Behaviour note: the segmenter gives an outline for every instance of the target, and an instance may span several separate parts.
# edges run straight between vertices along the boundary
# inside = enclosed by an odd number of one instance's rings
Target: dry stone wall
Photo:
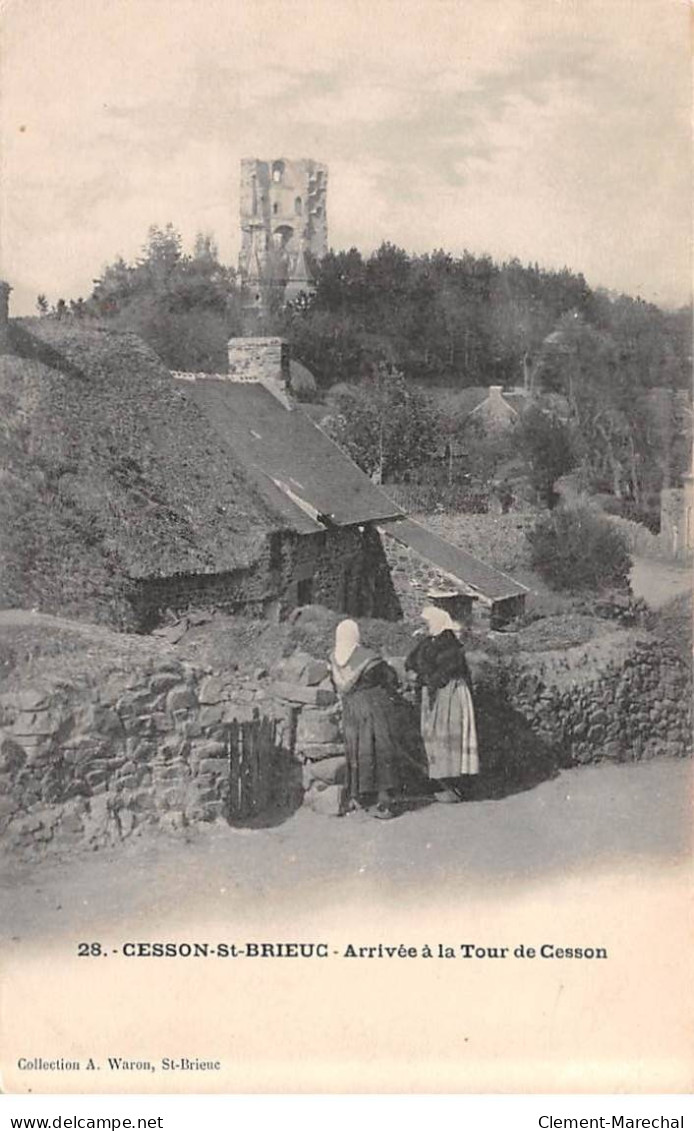
[[[130,670],[115,670],[99,681],[37,685],[0,695],[0,832],[8,846],[20,852],[97,847],[125,839],[150,824],[175,829],[225,816],[230,788],[230,732],[235,721],[248,721],[257,713],[273,721],[277,756],[296,771],[298,798],[318,813],[336,815],[343,811],[346,762],[339,707],[325,661],[297,652],[269,674],[259,670],[252,679],[234,671],[211,674],[170,658]],[[486,767],[494,771],[527,758],[523,774],[548,750],[555,765],[691,754],[692,696],[690,669],[670,648],[652,638],[622,631],[563,652],[519,653],[503,656],[470,652]]]
[[[483,662],[477,665],[480,683],[530,726],[532,733],[549,746],[564,764],[578,764],[603,760],[631,761],[661,756],[687,757],[692,751],[692,671],[674,651],[654,639],[621,632],[606,642],[600,639],[562,652],[525,653],[496,664],[495,672]]]
[[[10,847],[20,851],[47,848],[67,849],[82,844],[97,847],[127,838],[140,827],[155,824],[174,829],[225,815],[230,777],[229,737],[232,724],[263,716],[273,720],[277,755],[295,766],[300,780],[301,764],[328,758],[334,766],[342,749],[335,711],[336,696],[327,677],[327,666],[309,658],[310,664],[300,672],[280,672],[284,680],[271,680],[265,671],[247,679],[234,672],[212,674],[173,660],[132,671],[114,671],[96,687],[87,680],[73,684],[45,684],[0,695],[0,831]]]
[[[299,708],[294,735],[294,752],[302,767],[302,782],[305,804],[316,812],[328,815],[339,815],[343,812],[346,800],[345,793],[346,767],[345,748],[341,725],[341,712],[329,674],[328,664],[323,660],[316,660],[306,653],[297,652],[278,669],[279,681],[274,686],[278,690]]]

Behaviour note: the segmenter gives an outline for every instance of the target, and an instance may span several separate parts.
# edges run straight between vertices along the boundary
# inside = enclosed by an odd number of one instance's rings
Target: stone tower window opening
[[[280,225],[275,230],[274,235],[281,248],[285,248],[294,236],[294,231],[292,227],[288,225]]]
[[[279,211],[279,206],[278,202],[274,202],[273,205],[273,215],[277,215]]]
[[[295,202],[295,213],[297,216],[301,216],[303,212],[303,203],[301,197],[296,197]]]
[[[274,183],[279,184],[282,180],[284,172],[284,161],[274,161],[272,167],[272,179]]]

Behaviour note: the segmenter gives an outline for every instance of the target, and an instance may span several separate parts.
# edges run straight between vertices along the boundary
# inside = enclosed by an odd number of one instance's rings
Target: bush
[[[598,506],[606,514],[623,518],[643,526],[656,536],[660,531],[660,506],[659,497],[647,497],[642,506],[632,500],[618,498],[611,494],[603,493],[591,496],[591,501]]]
[[[633,522],[639,523],[648,529],[653,535],[658,535],[660,531],[660,511],[659,506],[648,505],[640,506],[632,501],[627,500],[623,504],[621,513],[623,517]]]
[[[572,429],[562,420],[532,404],[525,412],[514,434],[516,449],[528,463],[530,472],[530,482],[540,498],[544,500],[549,510],[554,508],[560,496],[555,490],[555,482],[573,469],[577,461],[577,441]]]
[[[623,500],[612,494],[607,492],[591,493],[591,500],[593,504],[597,506],[606,514],[620,516],[623,514]]]
[[[415,388],[408,385],[402,374],[388,370],[382,365],[374,375],[333,398],[334,411],[324,426],[335,442],[369,475],[378,474],[382,482],[430,460],[436,448],[438,419],[435,407],[428,397]]]
[[[678,596],[651,614],[653,630],[658,639],[679,656],[688,667],[692,667],[694,615],[693,598],[691,591]]]
[[[625,539],[612,523],[589,506],[563,507],[542,517],[527,534],[531,550],[531,564],[553,589],[574,592],[586,590],[598,591],[610,588],[627,588],[631,562]]]

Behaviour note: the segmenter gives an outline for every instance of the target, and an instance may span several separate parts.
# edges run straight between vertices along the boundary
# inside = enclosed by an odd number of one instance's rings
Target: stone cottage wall
[[[268,536],[261,556],[250,568],[222,573],[185,575],[136,581],[133,602],[141,630],[149,631],[161,622],[168,610],[177,615],[192,609],[209,609],[278,619],[300,604],[315,603],[354,615],[370,615],[395,620],[401,613],[378,534],[369,527],[348,526],[305,535],[279,531]]]
[[[253,616],[263,616],[268,603],[272,598],[272,591],[269,587],[268,556],[264,554],[254,569],[231,571],[219,573],[186,575],[140,579],[134,583],[132,601],[140,631],[152,631],[170,613],[177,615],[196,609],[216,610],[231,614],[243,610]]]
[[[384,532],[381,536],[385,556],[392,575],[395,592],[406,619],[416,619],[424,605],[429,603],[428,593],[434,590],[450,592],[457,589],[461,594],[466,592],[464,587],[411,548]],[[525,607],[525,594],[522,593],[490,603],[477,597],[472,600],[472,614],[466,619],[486,624],[495,629],[523,615]]]
[[[449,591],[454,587],[450,577],[428,562],[409,547],[404,545],[384,532],[381,536],[385,556],[392,576],[394,589],[406,620],[416,621],[423,607],[430,602],[426,595],[433,590]]]

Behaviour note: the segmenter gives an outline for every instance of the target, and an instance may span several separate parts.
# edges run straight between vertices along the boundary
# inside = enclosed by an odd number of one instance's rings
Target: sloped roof
[[[452,424],[459,423],[463,421],[488,401],[492,395],[488,386],[470,386],[463,388],[424,388],[434,401],[440,413]],[[517,390],[502,390],[500,396],[507,407],[518,413],[522,412],[526,405],[527,398]]]
[[[298,407],[318,426],[322,425],[324,421],[330,417],[332,411],[330,407],[324,403],[312,402],[302,402]]]
[[[468,553],[459,547],[441,538],[432,531],[409,519],[396,522],[379,523],[381,529],[398,541],[408,546],[437,567],[489,600],[494,601],[527,593],[527,588],[509,576]]]
[[[514,391],[504,391],[502,394],[503,400],[510,406],[520,415],[528,407],[529,401],[529,397],[524,392],[512,390]]]
[[[78,528],[89,529],[92,550],[108,560],[114,572],[135,577],[223,571],[246,566],[257,558],[267,532],[280,526],[275,513],[229,449],[215,438],[198,406],[186,397],[158,357],[135,334],[53,319],[16,319],[11,325],[10,355],[0,357],[0,389],[5,409],[3,464],[15,491],[20,493],[41,472],[58,512],[62,508],[65,538],[69,538],[68,508]],[[37,518],[32,527],[39,532],[44,519]],[[39,492],[28,493],[39,507]]]
[[[279,508],[288,524],[300,533],[325,528],[318,515],[337,525],[346,525],[392,518],[404,513],[337,446],[301,409],[288,410],[261,383],[237,383],[222,379],[208,378],[185,383],[186,392],[205,414],[212,430],[243,464],[274,508]]]
[[[489,387],[471,386],[461,389],[451,388],[430,390],[431,395],[440,410],[447,415],[461,417],[467,416],[483,403],[489,396]]]

